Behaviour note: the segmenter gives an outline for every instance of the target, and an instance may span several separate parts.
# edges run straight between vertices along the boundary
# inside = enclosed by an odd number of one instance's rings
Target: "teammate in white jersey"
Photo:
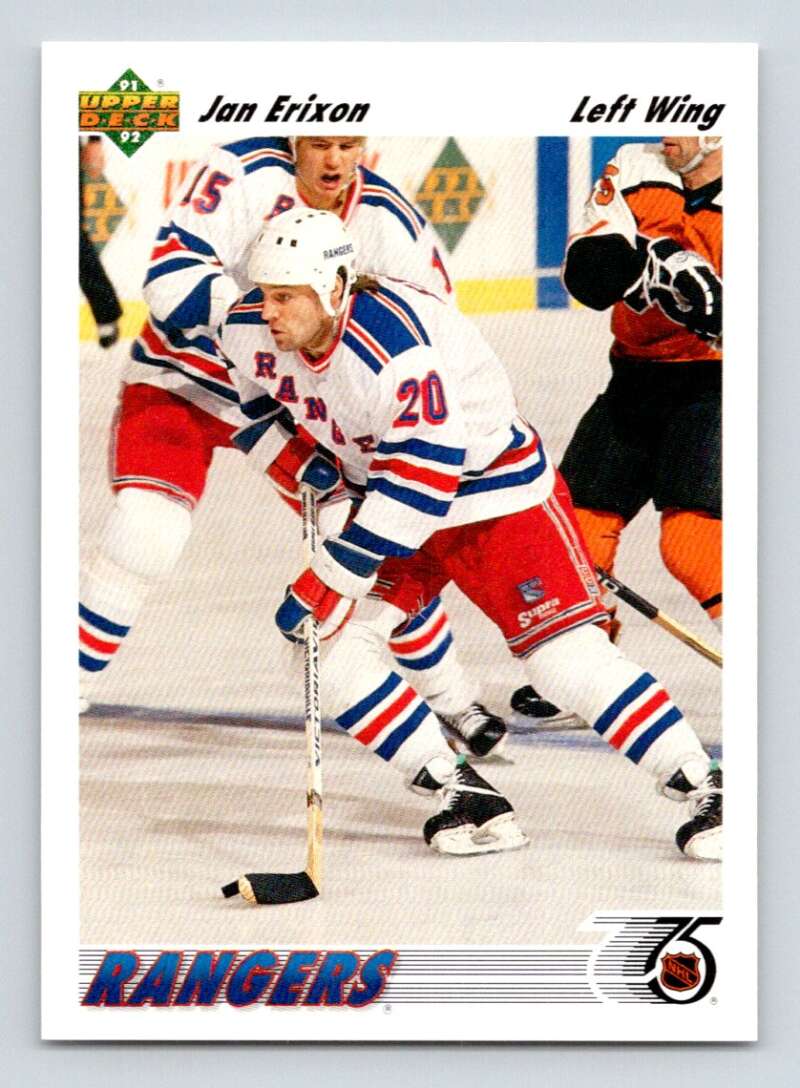
[[[213,333],[232,301],[250,286],[246,266],[248,252],[265,221],[300,206],[330,209],[352,228],[370,270],[393,270],[413,282],[449,293],[451,288],[433,233],[421,215],[389,182],[359,165],[364,142],[362,137],[313,137],[294,140],[253,138],[215,148],[197,168],[185,192],[171,207],[156,239],[143,289],[150,313],[133,348],[114,425],[112,484],[117,499],[96,554],[82,572],[79,625],[82,696],[86,705],[99,675],[114,657],[139,612],[152,585],[167,578],[174,569],[191,532],[191,513],[202,495],[215,448],[230,448],[242,420],[237,392],[214,345]],[[486,755],[503,739],[504,724],[479,704],[477,686],[458,666],[448,621],[440,602],[434,599],[425,613],[392,635],[392,649],[402,667],[414,672],[444,721],[466,736],[474,753]],[[271,472],[284,493],[298,487],[294,475],[314,476],[313,451],[299,439]]]
[[[326,708],[342,727],[396,768],[417,789],[443,793],[441,810],[424,825],[426,842],[447,854],[510,849],[523,843],[510,805],[465,763],[454,763],[427,703],[384,659],[385,636],[405,618],[414,615],[451,580],[498,626],[534,684],[547,677],[548,691],[591,724],[612,746],[651,773],[666,796],[693,803],[693,816],[678,829],[678,846],[691,857],[718,859],[721,855],[721,769],[707,756],[694,732],[657,679],[623,656],[598,627],[607,617],[566,489],[535,430],[519,417],[509,380],[501,363],[470,321],[432,295],[388,278],[355,277],[354,240],[339,219],[323,211],[294,212],[268,224],[252,251],[248,273],[258,287],[232,308],[221,331],[221,351],[234,368],[244,410],[251,406],[258,443],[269,457],[282,447],[280,405],[321,443],[335,449],[345,478],[365,496],[346,528],[325,538],[311,565],[293,584],[275,619],[286,635],[297,635],[310,612],[325,626],[338,627],[358,601],[351,623],[343,627],[323,666]],[[258,366],[267,351],[271,366]]]

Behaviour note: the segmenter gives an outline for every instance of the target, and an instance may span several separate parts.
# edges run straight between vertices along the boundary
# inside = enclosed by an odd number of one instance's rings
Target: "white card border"
[[[191,60],[168,43],[103,43],[101,59],[97,43],[47,44],[44,48],[43,99],[43,355],[47,377],[43,402],[42,581],[43,602],[42,655],[48,666],[42,684],[43,908],[43,1032],[49,1038],[138,1038],[138,1031],[120,1033],[119,1010],[74,1009],[78,920],[77,867],[77,726],[72,709],[77,701],[77,681],[72,667],[74,602],[77,597],[77,338],[66,341],[62,330],[74,327],[78,287],[63,269],[77,264],[77,238],[71,213],[77,201],[76,148],[74,107],[78,88],[112,81],[124,67],[163,68],[167,85],[182,91],[186,119],[193,117],[192,72],[200,68],[198,49],[214,49],[217,74],[221,45],[192,43]],[[726,356],[724,470],[726,502],[725,537],[726,590],[725,679],[723,690],[726,786],[738,802],[728,808],[726,839],[737,846],[724,865],[724,899],[727,939],[746,951],[738,965],[735,1010],[699,1010],[683,1039],[753,1038],[755,1029],[756,713],[756,478],[757,330],[754,311],[756,292],[756,52],[748,45],[590,45],[579,46],[582,77],[588,92],[608,86],[608,70],[624,70],[634,93],[654,68],[669,72],[670,50],[679,49],[684,59],[696,49],[703,66],[691,91],[728,103],[716,132],[731,133],[726,143]],[[341,66],[368,86],[384,67],[387,55],[435,53],[441,76],[456,79],[451,64],[468,70],[479,56],[489,85],[494,85],[509,50],[534,50],[536,79],[556,79],[568,45],[394,43],[364,50],[368,43],[280,43],[275,85],[290,79],[297,66],[291,58],[296,49],[311,66],[334,49]],[[548,95],[541,120],[532,110],[530,92],[511,101],[499,124],[473,97],[467,124],[457,121],[451,94],[445,119],[428,110],[426,132],[472,131],[538,135],[574,134],[579,127],[566,125],[568,103],[576,101],[573,92]],[[581,1017],[571,1017],[567,1034],[539,1015],[535,1033],[517,1033],[505,1023],[495,1032],[482,1023],[477,1029],[461,1011],[459,1033],[405,1034],[398,1024],[360,1031],[367,1018],[363,1012],[352,1037],[337,1022],[335,1038],[615,1038],[608,1022],[595,1034],[583,1034]],[[400,110],[391,102],[374,126],[384,134],[414,131],[417,112],[405,99]],[[189,1030],[191,1011],[181,1012],[181,1031],[147,1032],[149,1038],[209,1038],[208,1019]],[[292,1023],[292,1038],[323,1039],[319,1023],[300,1016]],[[244,1035],[241,1014],[234,1015],[232,1038],[268,1038],[267,1034]],[[610,124],[602,133],[640,135],[644,128]],[[641,1024],[624,1038],[666,1038]],[[225,125],[219,136],[208,127],[209,142],[233,132]],[[238,43],[238,58],[258,45]],[[146,1010],[151,1025],[161,1010]]]

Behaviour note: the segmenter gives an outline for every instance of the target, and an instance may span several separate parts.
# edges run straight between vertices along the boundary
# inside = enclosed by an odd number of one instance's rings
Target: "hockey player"
[[[569,240],[563,279],[572,296],[598,311],[612,306],[611,382],[579,422],[561,465],[591,557],[597,565],[612,572],[621,531],[651,499],[661,514],[660,550],[663,562],[719,627],[722,621],[721,392],[722,276],[722,141],[715,137],[668,137],[659,145],[624,145],[607,166],[587,202],[581,231]],[[511,705],[535,717],[550,717],[556,710],[528,687],[515,692]]]
[[[123,313],[116,291],[102,263],[101,259],[89,234],[80,226],[79,275],[80,287],[88,303],[96,325],[98,343],[102,349],[109,349],[119,339],[119,321]],[[82,213],[84,196],[84,174],[88,181],[100,181],[104,168],[104,151],[101,137],[97,134],[80,139],[80,163],[81,171],[80,188]]]
[[[82,572],[79,624],[82,708],[88,705],[97,677],[110,663],[140,612],[151,586],[167,578],[175,568],[192,529],[192,510],[201,499],[215,448],[230,448],[243,421],[236,391],[214,345],[213,333],[229,306],[249,284],[246,273],[247,252],[266,220],[299,206],[332,209],[355,232],[370,270],[392,270],[415,283],[446,292],[452,290],[432,232],[419,212],[390,183],[359,165],[364,142],[362,137],[305,137],[294,140],[254,138],[215,148],[197,168],[185,192],[170,208],[153,249],[143,291],[151,313],[133,347],[114,426],[112,484],[117,499],[96,554]],[[505,724],[479,704],[477,686],[459,666],[446,613],[438,600],[403,629],[392,634],[392,649],[402,667],[415,673],[443,721],[463,737],[476,755],[488,755],[503,740]],[[271,473],[283,491],[298,487],[292,472],[315,474],[311,462],[314,452],[299,440]]]
[[[535,430],[518,415],[508,376],[489,346],[466,318],[433,296],[390,279],[354,278],[355,242],[339,219],[323,211],[294,212],[268,224],[251,253],[248,277],[259,285],[231,310],[221,331],[221,350],[234,368],[244,410],[264,419],[260,441],[268,451],[279,449],[283,441],[272,404],[279,399],[322,445],[335,443],[344,475],[365,497],[346,529],[325,538],[312,563],[295,581],[275,617],[283,633],[297,635],[310,612],[327,628],[338,628],[356,600],[354,617],[342,629],[323,666],[326,709],[347,732],[393,765],[416,790],[442,793],[441,809],[424,825],[426,842],[445,853],[512,849],[523,841],[509,802],[447,751],[426,701],[384,661],[384,640],[404,617],[416,614],[451,579],[500,629],[535,685],[544,677],[554,697],[592,723],[599,735],[654,777],[665,795],[691,803],[693,813],[677,832],[678,846],[690,857],[716,859],[721,856],[721,770],[704,751],[693,730],[657,680],[623,655],[596,626],[607,618],[566,490]],[[266,375],[253,362],[264,349],[275,353],[275,367]]]

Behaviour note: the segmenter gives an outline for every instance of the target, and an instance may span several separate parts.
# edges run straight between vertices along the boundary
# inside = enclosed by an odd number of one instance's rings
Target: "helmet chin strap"
[[[697,152],[687,163],[680,167],[675,168],[678,173],[682,176],[695,170],[710,153],[720,148],[722,144],[722,137],[709,137],[703,136],[699,138],[699,147]]]
[[[338,308],[334,308],[328,299],[328,303],[320,296],[320,301],[327,316],[331,318],[330,327],[326,325],[324,342],[328,345],[337,339],[341,332],[342,317],[349,297],[349,290]],[[325,354],[329,349],[329,345],[324,348],[301,348],[301,354],[311,359],[315,359]]]
[[[319,295],[321,305],[327,315],[337,320],[342,316],[346,309],[351,295],[352,284],[348,275],[344,283],[340,302],[338,306],[334,306],[329,295],[327,296]]]

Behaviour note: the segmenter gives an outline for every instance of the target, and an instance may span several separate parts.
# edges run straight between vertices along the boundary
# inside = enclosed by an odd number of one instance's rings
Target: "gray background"
[[[792,289],[796,283],[798,142],[798,18],[795,3],[768,0],[749,4],[709,0],[688,7],[652,0],[611,4],[560,0],[555,4],[506,2],[433,4],[414,0],[385,11],[373,1],[343,5],[306,0],[293,6],[267,1],[223,5],[187,0],[170,8],[161,2],[120,5],[84,0],[78,16],[65,3],[43,0],[5,18],[2,84],[3,236],[0,254],[5,312],[3,373],[5,400],[0,440],[3,545],[0,556],[5,615],[0,663],[6,720],[0,741],[2,758],[2,985],[0,1032],[4,1081],[16,1085],[114,1085],[212,1083],[230,1077],[259,1084],[321,1080],[327,1084],[436,1085],[549,1083],[648,1087],[677,1083],[790,1085],[797,1082],[798,955],[794,924],[798,891],[794,830],[798,824],[798,764],[795,737],[800,678],[795,662],[799,596],[795,564],[800,446],[795,418],[800,395]],[[39,363],[39,44],[41,40],[203,39],[335,39],[757,41],[762,46],[761,63],[761,549],[761,790],[761,1043],[747,1046],[412,1046],[306,1047],[266,1045],[40,1044],[39,1033],[38,561],[40,368]],[[58,360],[44,360],[43,379]],[[486,87],[500,101],[503,88]],[[673,76],[682,74],[678,51]]]

